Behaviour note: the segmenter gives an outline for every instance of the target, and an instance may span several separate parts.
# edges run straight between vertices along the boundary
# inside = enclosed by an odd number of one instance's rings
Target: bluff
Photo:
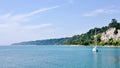
[[[110,22],[108,26],[104,26],[100,28],[96,28],[98,27],[89,30],[89,31],[83,34],[79,35],[74,35],[73,37],[65,38],[51,39],[41,40],[31,41],[16,43],[12,44],[14,45],[94,45],[94,41],[96,37],[97,39],[98,46],[99,45],[103,45],[101,46],[106,45],[120,45],[120,25],[119,21],[118,23],[116,19],[112,19],[112,21]],[[95,36],[95,32],[96,30],[96,34]]]
[[[109,24],[108,26],[103,26],[102,28],[98,28],[90,29],[87,33],[79,35],[76,35],[67,40],[68,41],[64,44],[73,45],[94,45],[95,39],[96,36],[98,45],[120,45],[120,25],[119,21],[118,23],[116,19],[112,19],[112,20]],[[96,30],[96,34],[95,36],[95,32]]]
[[[101,40],[106,42],[110,40],[111,39],[115,41],[119,41],[120,39],[120,30],[118,28],[117,33],[118,34],[115,34],[116,28],[112,28],[108,29],[105,33],[104,31],[101,35]]]

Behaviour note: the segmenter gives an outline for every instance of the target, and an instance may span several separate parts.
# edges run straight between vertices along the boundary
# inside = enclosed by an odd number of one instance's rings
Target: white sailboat
[[[95,46],[92,50],[92,51],[97,52],[98,52],[97,45],[97,37],[95,37]],[[95,31],[95,36],[96,34],[96,29]]]
[[[96,46],[92,49],[92,51],[97,52],[98,52],[98,50]]]

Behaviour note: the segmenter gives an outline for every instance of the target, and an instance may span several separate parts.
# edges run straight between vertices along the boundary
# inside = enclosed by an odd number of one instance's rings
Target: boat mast
[[[92,50],[92,51],[97,52],[98,52],[97,45],[97,39],[96,28],[95,31],[95,37],[94,35],[95,39],[95,45],[93,49]]]
[[[95,46],[97,46],[97,39],[96,28],[95,31]]]

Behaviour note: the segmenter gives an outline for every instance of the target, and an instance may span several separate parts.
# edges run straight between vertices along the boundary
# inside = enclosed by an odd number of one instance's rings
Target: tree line
[[[120,40],[115,41],[115,40],[112,39],[112,38],[107,41],[106,42],[101,40],[101,34],[106,31],[110,28],[116,28],[116,31],[115,29],[114,34],[117,34],[118,33],[118,29],[120,29],[120,25],[119,21],[118,23],[116,19],[112,19],[112,20],[109,24],[108,26],[103,26],[102,28],[98,28],[96,27],[92,29],[91,29],[86,33],[79,35],[74,35],[73,37],[69,37],[68,39],[68,37],[66,38],[52,39],[41,40],[31,41],[16,43],[12,44],[15,45],[87,45],[85,46],[90,45],[94,45],[95,39],[95,30],[96,32],[97,37],[96,35],[97,38],[97,41],[98,45],[103,45],[101,46],[106,45],[113,45],[117,46],[115,45],[120,45]]]

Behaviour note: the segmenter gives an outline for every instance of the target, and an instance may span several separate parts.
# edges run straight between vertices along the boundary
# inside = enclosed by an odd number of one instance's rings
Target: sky
[[[107,26],[111,21],[111,19],[115,18],[116,19],[119,21],[120,21],[120,0],[0,0],[0,45],[9,45],[9,44],[23,41],[40,40],[45,39],[58,38],[67,37],[71,37],[74,35],[85,33],[90,29],[97,27]]]

